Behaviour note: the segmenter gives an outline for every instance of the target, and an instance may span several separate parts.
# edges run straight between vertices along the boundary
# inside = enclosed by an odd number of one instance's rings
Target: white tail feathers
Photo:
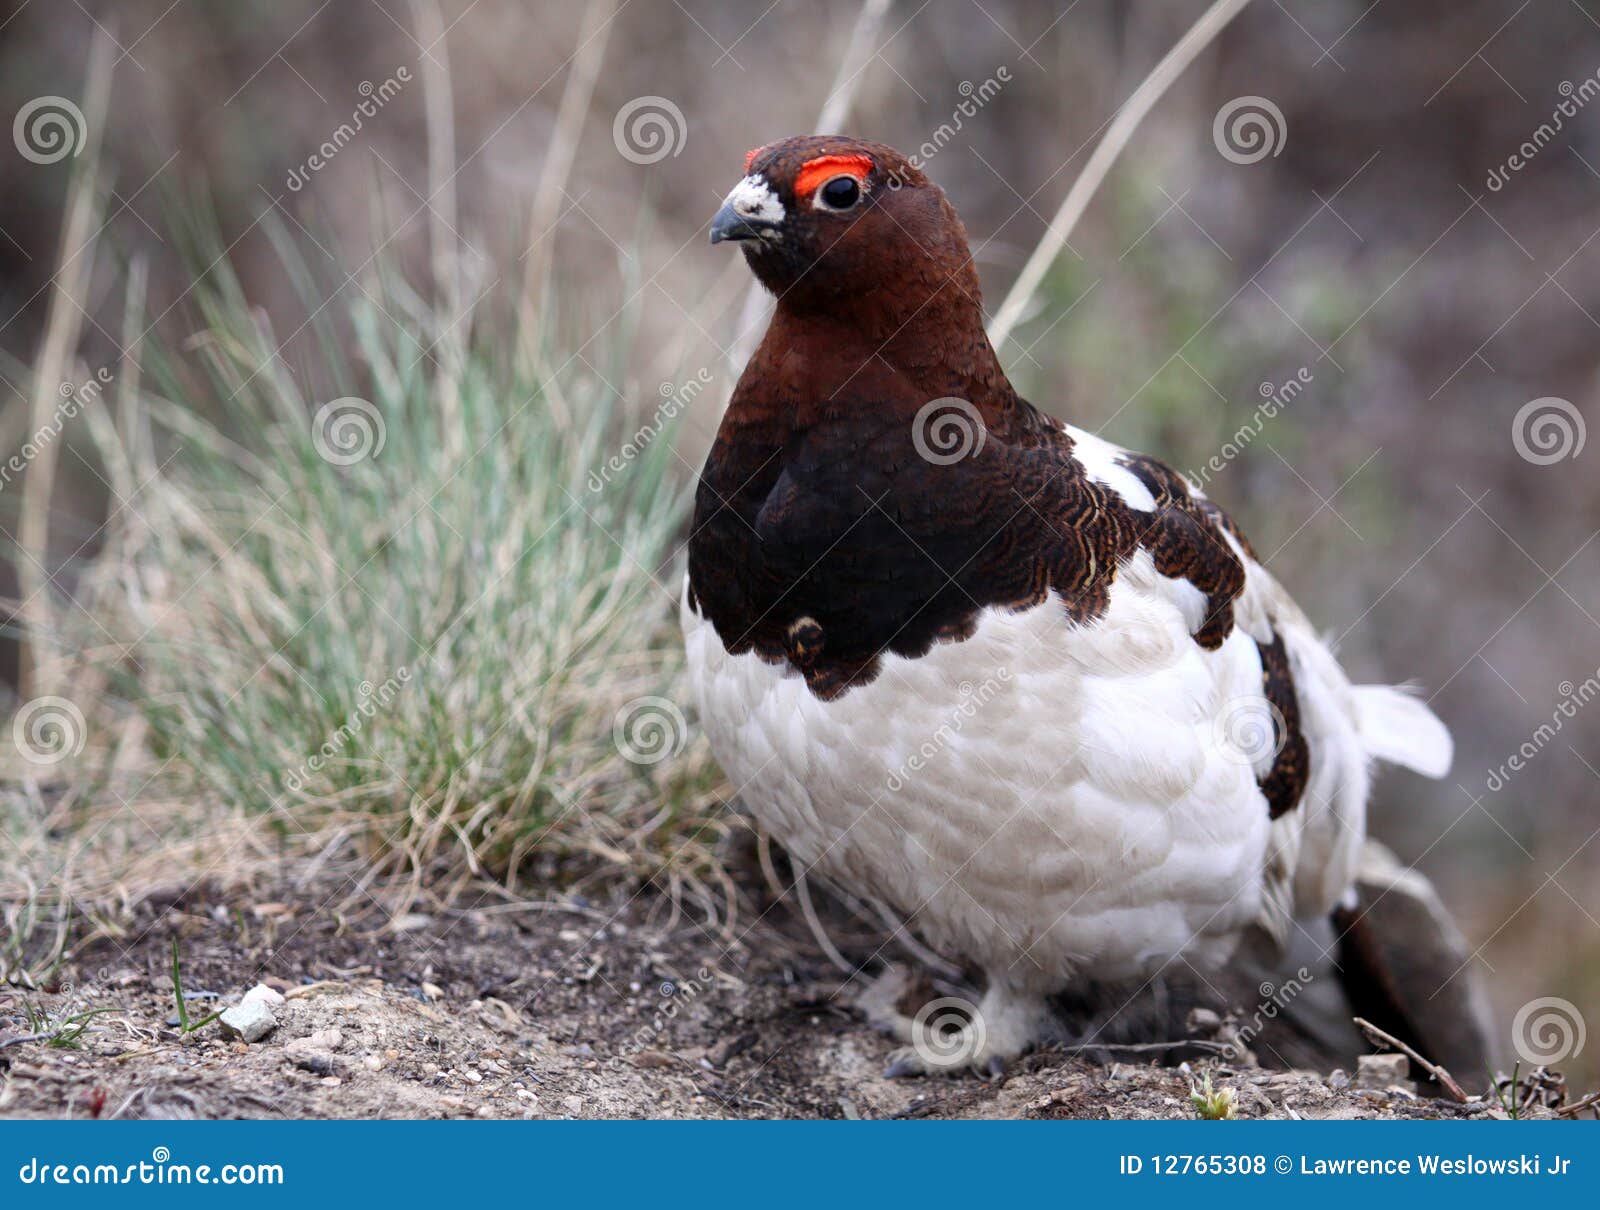
[[[1406,767],[1425,776],[1442,779],[1448,771],[1453,757],[1453,743],[1449,731],[1425,703],[1404,688],[1385,686],[1355,686],[1353,690],[1356,701],[1359,733],[1371,756]]]

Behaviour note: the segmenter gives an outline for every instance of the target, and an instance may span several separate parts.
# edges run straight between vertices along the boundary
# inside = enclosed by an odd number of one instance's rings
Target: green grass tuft
[[[445,316],[389,266],[377,265],[346,285],[315,283],[290,240],[278,235],[287,272],[313,318],[281,346],[203,229],[186,231],[189,258],[206,269],[189,299],[201,326],[182,346],[148,349],[136,416],[99,420],[95,435],[112,475],[139,486],[136,499],[114,519],[114,565],[99,571],[98,647],[114,656],[116,691],[145,725],[161,775],[270,820],[286,842],[319,853],[329,841],[357,853],[368,871],[518,876],[575,855],[652,874],[677,853],[704,860],[714,768],[685,730],[681,706],[667,712],[673,760],[632,762],[617,729],[639,698],[678,700],[681,647],[675,613],[690,478],[666,431],[623,455],[642,412],[609,384],[626,381],[626,314],[581,349],[522,370],[510,351],[526,346],[487,313]]]

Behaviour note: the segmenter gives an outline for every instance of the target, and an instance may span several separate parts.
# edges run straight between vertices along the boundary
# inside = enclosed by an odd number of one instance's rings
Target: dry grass
[[[375,265],[342,293],[315,281],[282,231],[286,271],[304,285],[317,354],[296,370],[200,224],[184,232],[195,265],[213,264],[191,297],[201,325],[180,350],[150,340],[139,384],[115,418],[100,410],[89,421],[113,482],[134,487],[72,609],[60,609],[55,664],[90,739],[75,762],[19,769],[0,803],[8,861],[0,898],[24,904],[8,935],[35,938],[30,963],[53,950],[66,903],[103,900],[118,887],[212,871],[231,878],[286,855],[315,871],[330,861],[358,872],[351,893],[397,875],[445,900],[482,875],[546,888],[619,871],[634,880],[670,870],[662,885],[711,895],[716,773],[678,708],[677,543],[686,521],[686,485],[667,431],[615,462],[638,423],[595,365],[619,374],[629,350],[593,348],[560,370],[518,371],[518,338],[472,316],[451,318],[473,336],[456,358],[449,407],[441,406],[435,345],[448,320],[389,266]]]

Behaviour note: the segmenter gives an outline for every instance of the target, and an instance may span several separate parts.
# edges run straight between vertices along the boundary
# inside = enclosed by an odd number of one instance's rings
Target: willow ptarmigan
[[[693,694],[712,747],[749,809],[801,867],[897,909],[929,945],[985,977],[972,1065],[990,1071],[1050,1034],[1049,999],[1081,980],[1141,979],[1178,960],[1202,970],[1225,966],[1249,932],[1286,946],[1300,922],[1328,916],[1350,892],[1364,835],[1370,764],[1379,758],[1442,777],[1451,761],[1450,735],[1423,703],[1392,687],[1355,686],[1225,513],[1169,467],[1049,417],[1016,395],[983,331],[979,285],[961,221],[941,190],[891,147],[848,137],[793,137],[755,150],[710,226],[711,242],[740,241],[752,272],[778,299],[769,329],[738,382],[699,481],[682,614]]]

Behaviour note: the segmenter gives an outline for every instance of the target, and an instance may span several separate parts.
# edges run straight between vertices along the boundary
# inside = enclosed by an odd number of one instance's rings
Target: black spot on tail
[[[1278,715],[1273,724],[1282,726],[1281,741],[1271,771],[1257,783],[1268,800],[1270,818],[1276,819],[1300,804],[1309,778],[1309,749],[1301,728],[1301,714],[1288,656],[1281,636],[1275,636],[1270,645],[1257,644],[1263,668],[1263,693]]]

